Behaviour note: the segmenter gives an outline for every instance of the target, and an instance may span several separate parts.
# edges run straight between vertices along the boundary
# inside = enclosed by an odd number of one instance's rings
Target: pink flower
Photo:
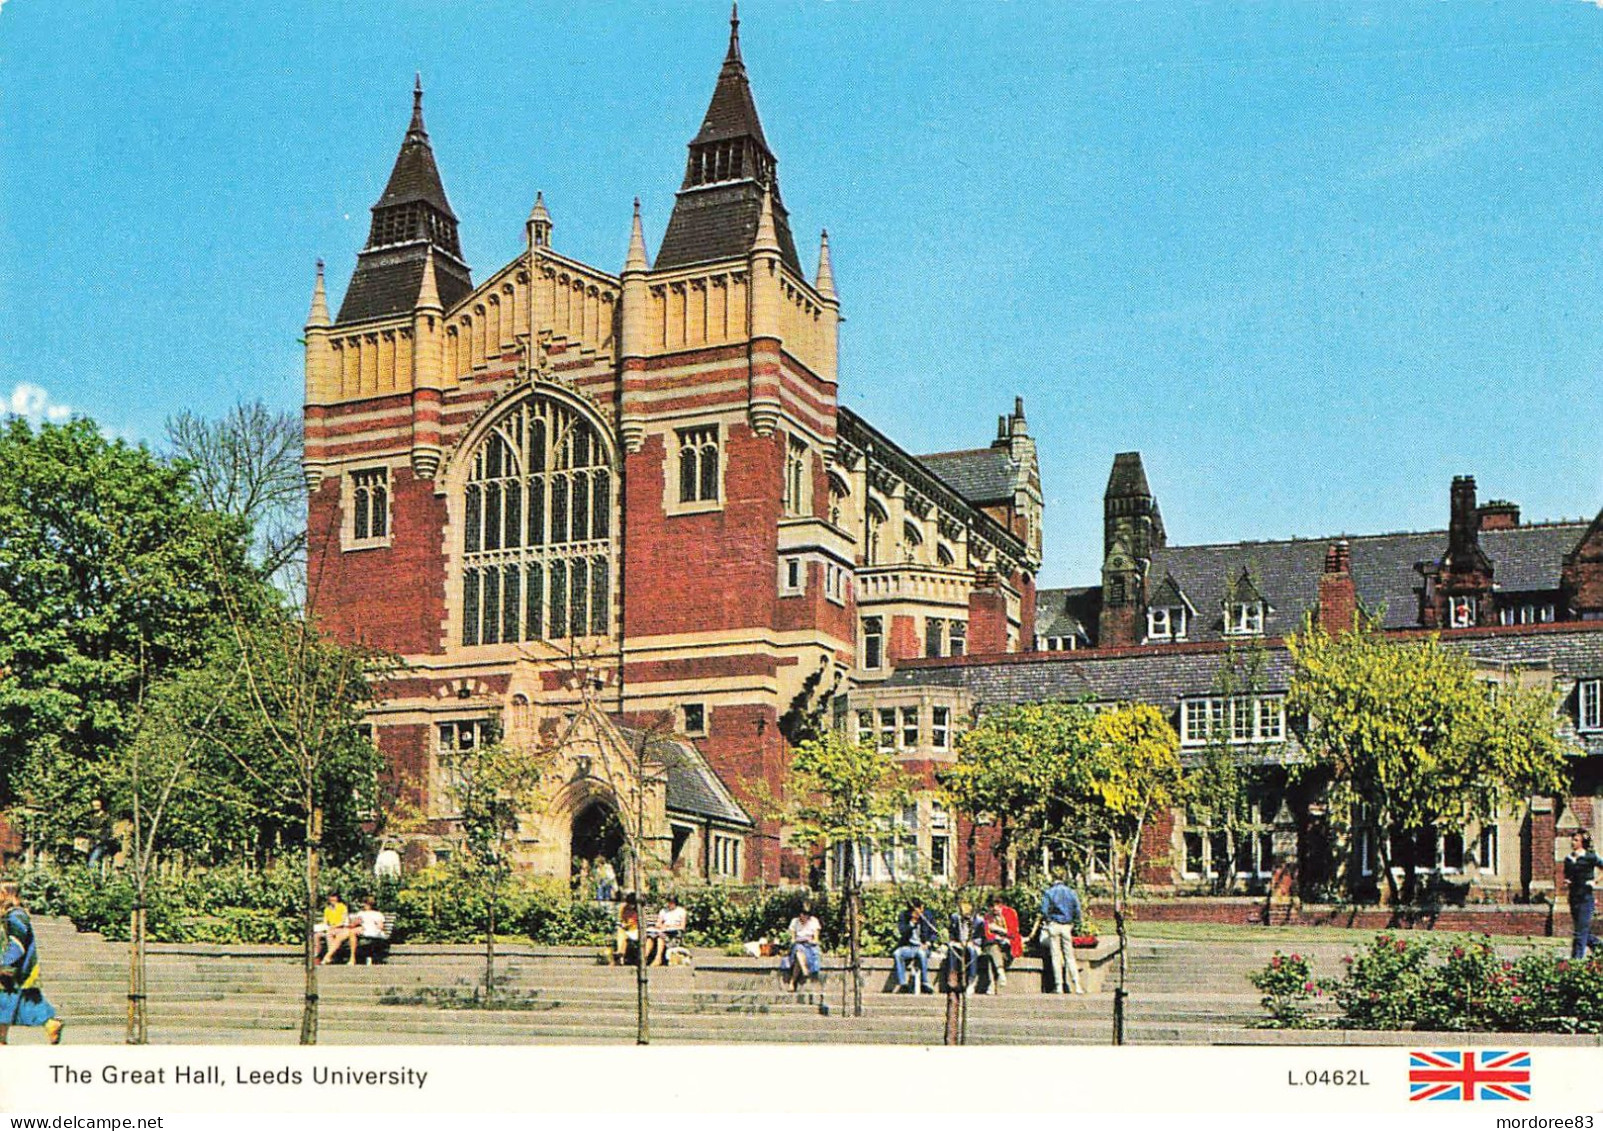
[[[1453,958],[1464,958],[1465,952],[1463,948],[1454,946],[1452,953]]]
[[[1511,1000],[1515,1005],[1521,1004],[1525,1001],[1524,997],[1518,995],[1514,995]]]
[[[1313,992],[1316,988],[1314,981],[1307,981],[1304,986],[1305,992]]]
[[[1398,939],[1395,944],[1395,948],[1398,953],[1406,953],[1407,945],[1404,940]]]
[[[1569,962],[1566,960],[1562,960],[1557,963],[1557,970],[1560,972],[1568,972],[1569,968]]]
[[[1282,963],[1281,955],[1277,954],[1271,958],[1271,967],[1278,969]]]
[[[1353,964],[1354,960],[1353,956],[1349,955],[1343,957],[1342,962],[1346,965],[1350,966]]]
[[[1291,960],[1294,962],[1300,962],[1301,960],[1300,955],[1294,952],[1291,956]]]

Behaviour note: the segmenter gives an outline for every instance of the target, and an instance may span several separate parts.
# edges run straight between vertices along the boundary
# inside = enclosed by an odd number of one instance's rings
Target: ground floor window
[[[711,871],[713,876],[721,878],[738,878],[740,874],[740,841],[737,837],[714,832],[711,838]]]
[[[1267,878],[1274,870],[1273,820],[1283,799],[1277,790],[1257,789],[1243,793],[1232,820],[1227,821],[1201,811],[1187,811],[1183,838],[1183,876],[1188,879],[1211,879],[1220,887],[1228,886],[1232,880],[1253,882]]]

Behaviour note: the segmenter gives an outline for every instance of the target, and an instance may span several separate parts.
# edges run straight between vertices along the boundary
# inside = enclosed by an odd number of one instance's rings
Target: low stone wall
[[[1265,898],[1200,897],[1179,899],[1138,901],[1130,906],[1131,919],[1138,922],[1175,922],[1256,925],[1325,926],[1371,930],[1397,929],[1537,936],[1555,935],[1554,905],[1544,904],[1515,905],[1495,904],[1432,908],[1302,904],[1289,909],[1276,907],[1271,918]],[[1112,904],[1096,899],[1090,903],[1089,915],[1111,925]],[[1559,916],[1558,931],[1567,934],[1569,927],[1567,917]]]

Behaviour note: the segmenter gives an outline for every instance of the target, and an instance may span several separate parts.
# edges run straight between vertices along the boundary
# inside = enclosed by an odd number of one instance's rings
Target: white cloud
[[[56,402],[43,387],[27,382],[21,382],[15,385],[3,403],[4,411],[9,414],[24,417],[35,423],[46,421],[54,423],[63,423],[71,418],[72,410],[70,406]]]

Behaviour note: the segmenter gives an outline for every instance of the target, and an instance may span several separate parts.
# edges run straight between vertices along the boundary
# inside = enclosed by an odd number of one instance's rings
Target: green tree
[[[875,744],[852,741],[833,731],[820,738],[803,742],[793,753],[786,793],[792,800],[787,816],[793,843],[808,849],[823,848],[827,854],[838,846],[846,846],[843,882],[854,1016],[862,1015],[861,934],[860,884],[855,861],[858,845],[871,852],[893,838],[893,820],[911,796],[912,782],[889,752],[881,752]]]
[[[512,868],[512,858],[522,820],[539,810],[548,793],[542,788],[557,748],[520,742],[507,742],[499,734],[452,762],[450,787],[458,814],[456,840],[460,851],[452,855],[451,869],[463,882],[479,887],[486,898],[484,999],[489,1002],[495,995],[495,953],[496,907]]]
[[[318,1000],[314,926],[319,915],[319,868],[328,830],[342,828],[359,835],[358,819],[374,805],[378,776],[378,752],[361,731],[362,719],[375,700],[375,686],[394,670],[391,659],[362,649],[340,645],[321,634],[314,623],[292,612],[256,617],[242,601],[229,597],[228,618],[248,710],[240,732],[225,743],[225,751],[258,804],[291,817],[299,827],[304,859],[304,961],[305,987],[300,1044],[316,1044],[318,1028]],[[325,819],[331,812],[340,818],[331,825]]]
[[[1556,701],[1552,692],[1506,683],[1490,688],[1467,658],[1444,649],[1436,637],[1417,642],[1390,642],[1378,631],[1364,626],[1335,637],[1313,624],[1287,642],[1295,664],[1287,710],[1306,720],[1302,739],[1315,767],[1328,777],[1331,814],[1358,814],[1379,829],[1378,856],[1393,904],[1400,894],[1392,866],[1388,832],[1414,833],[1443,824],[1490,818],[1506,800],[1560,790],[1566,746],[1557,730]],[[1414,888],[1414,861],[1406,860],[1405,890]]]
[[[1092,713],[1082,704],[1046,702],[1003,706],[987,710],[978,723],[958,738],[958,761],[942,775],[943,786],[954,807],[978,823],[992,823],[998,830],[997,850],[1004,884],[1012,882],[1013,861],[1017,856],[1036,857],[1043,848],[1057,850],[1079,876],[1090,844],[1081,840],[1083,831],[1064,807],[1061,785],[1073,776],[1073,763],[1085,755]]]
[[[32,832],[48,847],[69,844],[93,797],[101,795],[103,763],[137,730],[140,699],[153,681],[199,662],[222,623],[222,605],[215,579],[219,572],[243,592],[253,584],[243,523],[205,510],[180,468],[165,466],[144,448],[108,439],[86,418],[37,428],[15,417],[0,425],[0,669],[8,673],[0,682],[0,804],[22,803],[31,813]]]
[[[1120,983],[1115,996],[1114,1042],[1123,1042],[1123,1010],[1128,972],[1126,908],[1136,882],[1142,835],[1151,817],[1183,800],[1185,789],[1177,735],[1157,707],[1128,704],[1097,713],[1080,704],[1049,702],[1002,708],[988,714],[958,741],[958,762],[944,779],[954,806],[975,817],[987,815],[1005,820],[1019,847],[1044,852],[1075,869],[1101,846],[1106,846],[1119,950]]]

